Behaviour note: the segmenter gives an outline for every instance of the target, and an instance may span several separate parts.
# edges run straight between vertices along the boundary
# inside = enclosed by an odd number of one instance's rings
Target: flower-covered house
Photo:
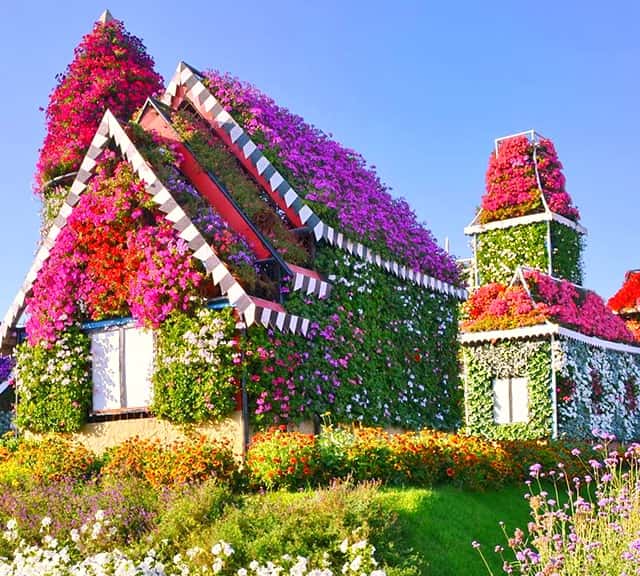
[[[281,107],[253,87],[216,72],[201,73],[182,62],[165,91],[141,42],[106,12],[76,51],[74,60],[52,94],[47,112],[48,132],[38,161],[37,190],[43,200],[43,236],[35,260],[0,329],[1,353],[16,358],[17,426],[34,432],[80,430],[109,444],[120,434],[159,434],[171,424],[228,423],[232,434],[246,441],[249,426],[309,421],[328,411],[336,421],[396,426],[454,428],[461,419],[456,355],[458,302],[465,296],[454,260],[438,246],[405,202],[393,198],[364,159]],[[16,329],[21,318],[25,321],[26,342],[17,344]]]
[[[612,314],[598,295],[580,286],[582,235],[586,232],[578,223],[579,215],[565,189],[561,166],[552,143],[532,131],[498,140],[491,155],[481,207],[472,224],[464,231],[472,237],[474,256],[471,274],[475,281],[474,289],[463,306],[460,341],[462,345],[466,430],[491,437],[523,438],[556,437],[588,438],[594,430],[612,433],[621,438],[637,438],[640,431],[640,349],[634,335],[620,318]]]

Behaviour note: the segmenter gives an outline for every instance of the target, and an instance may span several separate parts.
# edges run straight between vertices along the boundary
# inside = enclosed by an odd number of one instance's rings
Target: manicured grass
[[[499,557],[493,550],[496,544],[507,546],[498,521],[503,521],[509,534],[517,527],[525,528],[529,519],[529,508],[524,496],[525,486],[516,486],[488,492],[468,492],[449,487],[440,487],[433,489],[388,489],[383,492],[383,500],[397,513],[405,537],[411,545],[426,561],[422,571],[425,576],[485,576],[487,572],[478,553],[470,544],[476,539],[480,543],[495,575],[502,574],[502,564]]]

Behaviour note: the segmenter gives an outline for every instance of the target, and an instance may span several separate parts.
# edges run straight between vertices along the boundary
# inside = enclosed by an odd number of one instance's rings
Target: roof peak
[[[107,24],[115,19],[111,13],[108,9],[105,9],[98,19],[99,22],[103,24]]]

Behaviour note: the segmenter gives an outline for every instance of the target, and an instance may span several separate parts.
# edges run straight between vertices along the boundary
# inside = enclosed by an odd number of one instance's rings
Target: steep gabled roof
[[[269,240],[253,223],[223,184],[216,176],[203,169],[196,158],[173,125],[172,109],[150,97],[139,114],[138,122],[145,130],[155,132],[172,143],[179,153],[178,168],[186,175],[197,190],[218,212],[222,214],[229,225],[246,240],[260,259],[271,259],[280,267],[282,275],[293,279],[293,290],[302,290],[309,294],[314,294],[322,298],[327,297],[331,290],[331,285],[320,277],[317,272],[286,262]]]
[[[614,312],[623,316],[640,314],[640,270],[631,270],[626,273],[624,282],[620,289],[608,300],[607,304]]]
[[[597,294],[564,280],[558,279],[531,268],[518,268],[510,285],[488,284],[475,291],[464,306],[468,319],[462,323],[462,342],[471,343],[513,338],[525,338],[553,334],[560,334],[605,347],[640,353],[640,347],[636,347],[636,340],[623,321],[612,313]]]
[[[466,291],[454,285],[432,277],[391,260],[384,258],[363,244],[353,240],[342,232],[326,224],[311,208],[265,156],[245,131],[202,82],[202,75],[184,62],[180,62],[176,72],[161,100],[176,109],[185,98],[209,124],[216,133],[225,143],[243,166],[263,188],[293,223],[299,226],[305,226],[311,229],[317,241],[323,240],[367,262],[380,267],[402,279],[431,290],[450,295],[462,300],[466,297]]]
[[[487,177],[487,189],[482,198],[482,205],[469,226],[464,229],[465,234],[470,235],[481,233],[487,230],[497,229],[543,221],[556,221],[585,235],[587,230],[578,223],[579,215],[564,187],[564,178],[552,142],[533,130],[523,132],[495,139],[495,148],[491,155]]]
[[[186,241],[194,257],[201,261],[207,274],[211,275],[212,281],[239,311],[248,325],[256,322],[285,331],[306,335],[309,325],[309,320],[288,313],[278,304],[250,296],[235,279],[170,192],[157,176],[111,112],[107,110],[95,134],[69,192],[47,235],[43,240],[27,275],[0,327],[0,349],[5,349],[9,344],[9,336],[25,309],[27,297],[39,272],[50,253],[60,232],[65,226],[69,217],[87,186],[97,165],[98,158],[112,140],[138,176],[144,183],[147,191],[166,219],[172,223],[180,238]]]

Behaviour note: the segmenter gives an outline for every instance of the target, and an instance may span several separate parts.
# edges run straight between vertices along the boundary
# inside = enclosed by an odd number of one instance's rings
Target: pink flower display
[[[475,291],[463,306],[464,319],[462,329],[469,332],[508,329],[543,323],[547,320],[567,327],[586,335],[619,342],[636,343],[636,339],[623,320],[612,313],[606,306],[601,298],[593,292],[579,287],[565,280],[556,279],[536,270],[525,270],[524,274],[530,296],[521,284],[508,287],[501,284],[488,284]]]
[[[302,197],[311,202],[321,216],[356,239],[413,268],[445,281],[459,283],[459,275],[453,258],[438,246],[429,230],[418,222],[415,214],[404,200],[393,198],[386,187],[361,155],[340,145],[323,132],[274,102],[254,87],[228,75],[211,70],[205,74],[208,86],[223,105],[232,113],[271,161]]]
[[[162,89],[162,77],[154,71],[152,58],[147,54],[142,41],[125,30],[122,21],[112,20],[106,23],[97,22],[92,32],[84,37],[75,50],[73,59],[51,94],[46,112],[47,131],[37,165],[35,188],[39,194],[42,184],[54,177],[77,169],[105,111],[109,109],[120,119],[126,121],[145,101],[147,97]]]
[[[553,144],[550,139],[542,138],[535,142],[522,134],[499,142],[498,155],[494,150],[491,154],[486,175],[486,191],[482,198],[481,211],[479,218],[480,223],[506,219],[543,211],[544,207],[536,174],[536,165],[545,201],[551,211],[576,221],[579,221],[579,212],[572,204],[571,198],[565,189],[565,178],[561,171],[562,167]]]

